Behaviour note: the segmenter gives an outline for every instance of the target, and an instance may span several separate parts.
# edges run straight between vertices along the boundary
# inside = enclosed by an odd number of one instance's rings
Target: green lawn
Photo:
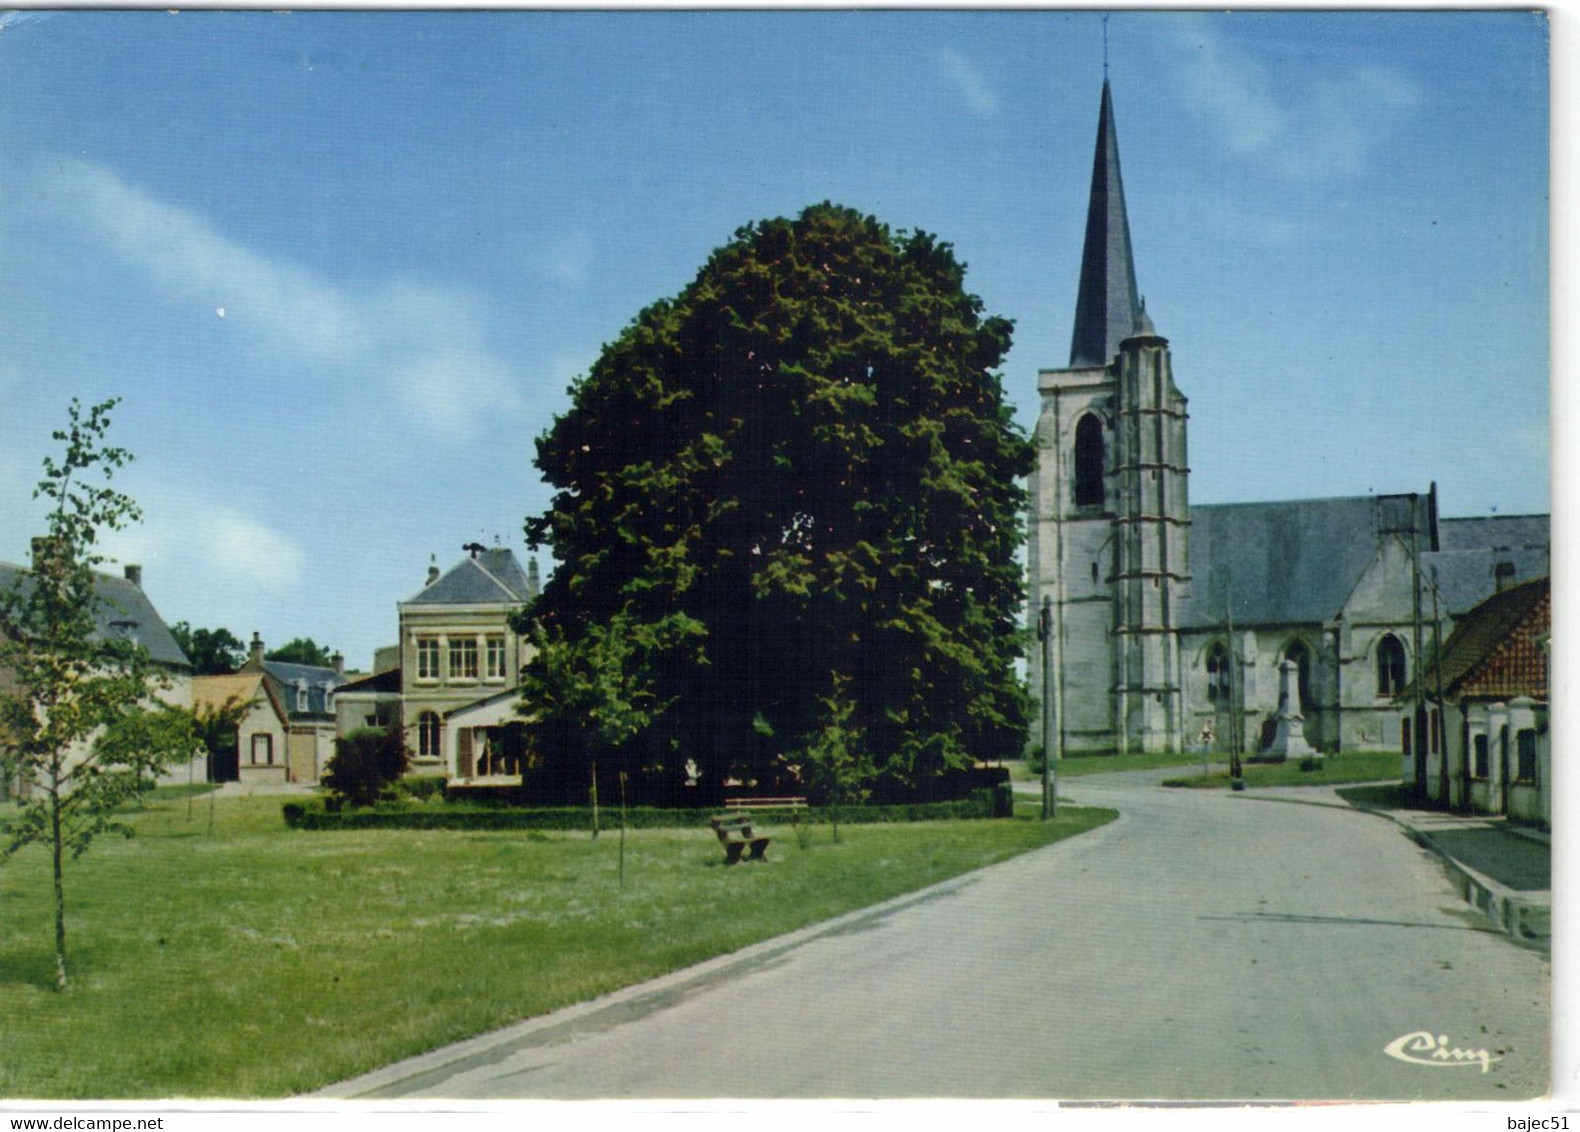
[[[836,845],[827,826],[811,827],[811,847],[802,850],[788,827],[777,828],[769,862],[727,868],[709,830],[641,830],[628,833],[625,888],[617,887],[617,833],[471,833],[455,831],[291,831],[282,824],[279,798],[219,798],[209,835],[209,800],[164,797],[132,815],[139,837],[104,839],[67,871],[69,990],[54,992],[47,857],[29,849],[0,868],[0,1098],[271,1097],[312,1090],[400,1058],[600,994],[978,868],[1112,820],[1114,811],[1064,807],[1056,823],[1010,820],[843,826]]]
[[[1273,764],[1243,763],[1244,788],[1280,786],[1326,785],[1397,780],[1400,775],[1400,755],[1396,752],[1343,752],[1326,756],[1318,767],[1310,771],[1302,770],[1298,760]],[[1203,777],[1199,771],[1194,774],[1164,780],[1162,785],[1195,788],[1230,788],[1230,777],[1226,771]]]
[[[1058,777],[1078,777],[1086,775],[1182,766],[1200,765],[1200,754],[1106,754],[1102,755],[1067,757],[1057,762],[1055,769]],[[1012,781],[1041,781],[1040,771],[1032,769],[1026,760],[1012,760],[1004,763],[1010,769]]]

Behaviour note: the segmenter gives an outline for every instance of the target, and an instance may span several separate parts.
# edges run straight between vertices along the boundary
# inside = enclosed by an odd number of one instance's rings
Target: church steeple
[[[1114,357],[1120,342],[1132,334],[1139,306],[1122,182],[1110,87],[1105,75],[1103,88],[1070,361],[1070,367],[1107,365]]]

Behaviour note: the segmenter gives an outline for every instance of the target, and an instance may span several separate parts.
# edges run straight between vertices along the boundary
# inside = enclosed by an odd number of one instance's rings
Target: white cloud
[[[952,49],[942,49],[935,54],[944,77],[956,86],[970,111],[983,116],[992,115],[997,110],[997,98],[973,63],[960,53]]]
[[[103,550],[120,563],[138,563],[183,580],[186,592],[215,591],[277,599],[299,588],[305,575],[307,556],[296,540],[237,505],[185,486],[141,485],[135,493],[143,512],[143,522],[103,537]]]
[[[1269,168],[1292,181],[1354,176],[1364,170],[1373,153],[1390,140],[1423,100],[1419,86],[1406,75],[1383,67],[1326,68],[1306,76],[1281,73],[1276,83],[1269,68],[1248,51],[1221,36],[1210,16],[1204,13],[1182,13],[1171,24],[1178,42],[1182,91],[1187,104],[1217,130],[1229,150],[1258,158]]]
[[[519,408],[511,375],[503,363],[490,355],[473,296],[414,280],[396,280],[362,292],[339,287],[295,263],[266,257],[218,232],[205,217],[156,199],[99,164],[70,159],[54,162],[42,173],[43,187],[67,217],[147,276],[167,297],[211,310],[269,354],[288,353],[303,361],[332,367],[351,366],[385,376],[386,391],[416,424],[435,424],[445,439],[465,440],[487,416]]]

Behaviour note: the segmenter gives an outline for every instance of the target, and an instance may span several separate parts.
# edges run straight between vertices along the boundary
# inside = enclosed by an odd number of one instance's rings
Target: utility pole
[[[1042,820],[1051,820],[1057,817],[1056,778],[1055,770],[1057,722],[1054,716],[1055,709],[1052,683],[1051,660],[1053,629],[1052,598],[1045,594],[1038,618],[1038,638],[1040,643],[1042,698],[1041,708],[1043,761],[1042,798]]]
[[[1224,601],[1225,631],[1228,645],[1229,683],[1229,733],[1230,779],[1239,779],[1242,775],[1240,756],[1240,736],[1242,720],[1237,706],[1238,700],[1237,688],[1240,676],[1238,654],[1234,638],[1231,593],[1232,567],[1226,563],[1224,567]]]
[[[1441,664],[1442,644],[1437,565],[1431,568],[1431,580],[1433,607],[1433,636],[1435,687],[1437,705],[1435,733],[1439,747],[1439,785],[1440,801],[1445,810],[1451,807],[1451,790],[1449,781],[1446,724],[1446,705],[1443,693]],[[1417,672],[1418,679],[1425,675]]]
[[[1425,704],[1425,685],[1421,663],[1423,649],[1422,600],[1421,590],[1419,508],[1413,492],[1409,497],[1413,602],[1413,646],[1417,678],[1415,682],[1414,741],[1414,795],[1418,803],[1427,800],[1426,762],[1428,749],[1426,732],[1428,719]]]

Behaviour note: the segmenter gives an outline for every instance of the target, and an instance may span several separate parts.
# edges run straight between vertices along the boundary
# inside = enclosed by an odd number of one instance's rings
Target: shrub
[[[385,796],[406,771],[410,758],[399,729],[392,727],[387,729],[363,728],[335,740],[336,752],[327,765],[322,782],[335,796],[355,806],[370,807]]]

